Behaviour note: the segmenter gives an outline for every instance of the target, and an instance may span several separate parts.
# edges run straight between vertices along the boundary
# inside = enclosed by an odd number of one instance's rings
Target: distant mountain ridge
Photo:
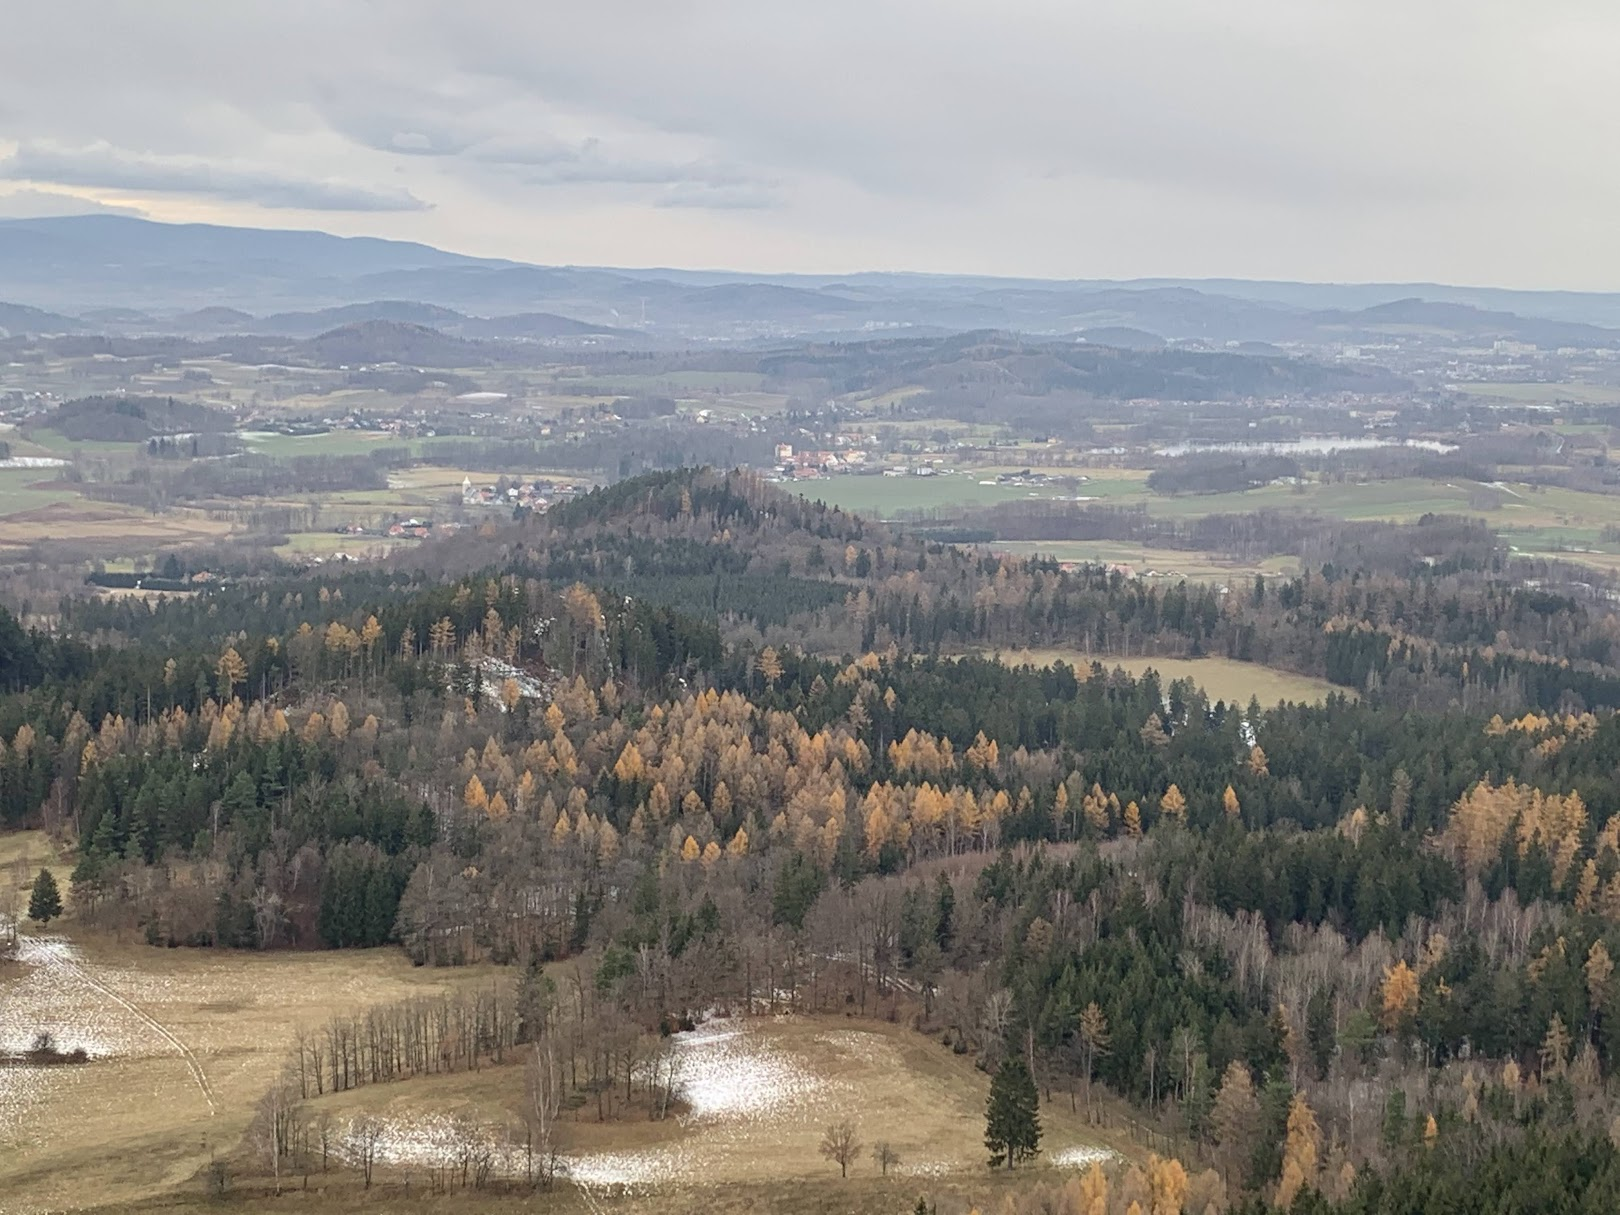
[[[901,329],[921,334],[997,329],[1050,337],[1126,329],[1169,342],[1352,344],[1388,335],[1432,331],[1485,342],[1501,338],[1549,346],[1620,346],[1620,293],[1534,292],[1418,284],[1315,284],[1206,280],[1067,281],[875,272],[827,276],[535,265],[467,256],[408,242],[310,232],[157,223],[125,216],[95,215],[0,221],[0,301],[0,327],[12,332],[141,332],[228,333],[241,324],[274,335],[309,337],[350,321],[387,320],[426,325],[466,338],[624,336],[638,330],[668,340],[764,338],[815,334],[856,336]]]

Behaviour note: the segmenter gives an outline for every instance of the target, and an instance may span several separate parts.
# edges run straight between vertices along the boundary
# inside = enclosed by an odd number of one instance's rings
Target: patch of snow
[[[1051,1165],[1062,1168],[1087,1168],[1094,1163],[1104,1163],[1115,1158],[1118,1154],[1110,1149],[1094,1146],[1076,1146],[1050,1153],[1047,1158]]]
[[[826,1082],[803,1068],[787,1055],[763,1043],[745,1028],[700,1028],[673,1036],[680,1096],[689,1109],[686,1121],[749,1120],[784,1107],[800,1105],[828,1087]]]
[[[551,698],[552,692],[546,683],[518,667],[494,657],[486,655],[481,664],[481,670],[484,676],[483,690],[505,709],[501,697],[505,682],[510,679],[515,683],[522,698],[530,700],[545,700]]]

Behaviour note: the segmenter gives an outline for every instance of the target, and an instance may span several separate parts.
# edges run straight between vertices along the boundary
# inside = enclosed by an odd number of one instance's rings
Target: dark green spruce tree
[[[60,916],[64,910],[58,886],[52,874],[42,867],[33,885],[30,896],[28,913],[30,918],[42,925]]]
[[[1018,1161],[1032,1158],[1039,1150],[1041,1135],[1038,1110],[1038,1091],[1027,1065],[1021,1056],[1015,1054],[1004,1060],[993,1078],[987,1105],[986,1147],[992,1152],[991,1167],[998,1167],[1004,1162],[1011,1170]]]

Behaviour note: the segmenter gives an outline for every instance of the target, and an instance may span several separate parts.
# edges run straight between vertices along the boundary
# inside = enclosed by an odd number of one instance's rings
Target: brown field
[[[20,511],[0,517],[0,547],[21,546],[41,541],[78,541],[118,543],[137,552],[158,546],[210,541],[230,533],[231,526],[194,512],[175,510],[156,516],[113,504],[77,499]]]
[[[68,922],[69,936],[24,933],[17,960],[0,963],[0,1044],[25,1047],[39,1029],[50,1030],[63,1050],[82,1045],[93,1054],[90,1064],[47,1068],[0,1067],[0,1212],[11,1213],[133,1201],[188,1183],[213,1155],[235,1151],[255,1104],[280,1068],[297,1027],[318,1025],[330,1015],[453,985],[488,980],[487,970],[432,971],[413,968],[397,950],[267,954],[149,947],[133,940],[78,934]],[[26,872],[29,883],[47,852],[39,832],[0,837],[0,894],[7,894],[15,873]],[[51,862],[65,889],[69,868]]]
[[[612,1197],[698,1181],[706,1185],[826,1177],[829,1166],[816,1151],[825,1126],[846,1118],[855,1123],[866,1144],[887,1137],[900,1153],[905,1176],[936,1176],[981,1170],[986,1162],[982,1139],[988,1076],[933,1038],[884,1022],[825,1016],[781,1016],[714,1020],[677,1039],[679,1082],[686,1103],[679,1116],[656,1121],[640,1116],[603,1123],[595,1120],[589,1105],[562,1132],[568,1171],[584,1188]],[[435,1131],[458,1113],[487,1128],[507,1127],[517,1121],[522,1099],[522,1068],[503,1067],[449,1077],[431,1077],[320,1098],[310,1109],[329,1109],[339,1121],[360,1108],[375,1114],[390,1127],[388,1172],[397,1180],[437,1164]],[[1069,1110],[1066,1096],[1044,1110],[1047,1155],[1064,1161],[1100,1153],[1098,1132]],[[851,1167],[855,1175],[875,1170],[865,1158]]]
[[[412,968],[397,950],[267,954],[148,947],[132,939],[76,932],[70,918],[66,935],[24,933],[18,959],[0,964],[0,1045],[13,1049],[47,1028],[64,1050],[83,1045],[93,1056],[85,1066],[0,1069],[0,1211],[7,1215],[76,1208],[159,1210],[203,1204],[207,1162],[228,1159],[235,1193],[248,1198],[268,1182],[243,1140],[255,1106],[282,1066],[297,1028],[317,1026],[334,1013],[496,977],[492,968],[439,971]],[[888,1022],[826,1016],[719,1019],[678,1038],[680,1102],[674,1116],[655,1122],[641,1114],[599,1123],[589,1101],[562,1129],[567,1172],[547,1202],[563,1210],[738,1211],[754,1209],[875,1211],[908,1208],[918,1194],[979,1193],[1006,1182],[988,1176],[981,1137],[988,1076],[937,1040]],[[509,1065],[327,1095],[305,1103],[306,1118],[328,1113],[340,1128],[361,1111],[377,1115],[388,1128],[374,1192],[364,1195],[353,1167],[315,1173],[303,1202],[319,1210],[384,1209],[407,1188],[420,1200],[431,1169],[445,1165],[445,1132],[452,1119],[468,1119],[501,1144],[523,1101],[523,1068]],[[1125,1130],[1090,1126],[1062,1092],[1043,1108],[1044,1154],[1028,1175],[1059,1181],[1094,1159],[1141,1154]],[[816,1150],[826,1125],[850,1119],[867,1148],[880,1137],[893,1142],[902,1163],[885,1179],[864,1149],[845,1183]],[[41,832],[0,836],[0,896],[25,887],[44,862],[66,883],[68,870]],[[513,1151],[501,1163],[509,1187],[521,1177],[521,1156]],[[492,1194],[463,1197],[504,1207],[520,1200]]]
[[[571,1211],[736,1212],[762,1210],[891,1212],[910,1209],[917,1195],[963,1196],[960,1210],[1009,1185],[1063,1181],[1096,1160],[1140,1157],[1142,1151],[1122,1129],[1090,1126],[1061,1093],[1042,1107],[1043,1156],[1012,1178],[989,1174],[981,1136],[988,1077],[934,1039],[886,1023],[825,1016],[716,1021],[683,1038],[682,1080],[689,1102],[676,1116],[654,1122],[639,1114],[610,1124],[592,1121],[589,1108],[561,1128],[566,1171],[543,1201],[548,1208]],[[498,1140],[522,1101],[522,1068],[507,1066],[366,1088],[308,1102],[308,1114],[329,1113],[340,1127],[361,1111],[381,1119],[386,1129],[373,1194],[365,1195],[353,1168],[313,1175],[308,1199],[319,1211],[343,1211],[426,1193],[431,1173],[454,1157],[448,1130],[454,1119],[470,1120]],[[825,1126],[846,1119],[855,1124],[863,1148],[846,1181],[817,1150]],[[143,1211],[200,1204],[203,1186],[191,1179],[163,1199],[141,1203]],[[489,1192],[459,1196],[475,1210],[516,1207],[523,1197]],[[270,1180],[239,1155],[234,1165],[238,1191],[260,1191]],[[497,1170],[496,1185],[522,1189],[523,1158],[519,1148]],[[901,1158],[885,1178],[868,1151],[877,1139],[889,1139]]]
[[[1158,673],[1163,684],[1184,678],[1191,679],[1212,698],[1245,705],[1252,697],[1269,706],[1284,701],[1315,704],[1324,701],[1329,694],[1356,696],[1354,690],[1336,686],[1322,679],[1220,657],[1199,658],[1135,657],[1125,658],[1058,649],[1027,649],[1001,652],[996,656],[1008,665],[1049,666],[1061,660],[1083,671],[1095,660],[1109,670],[1121,668],[1136,677],[1151,669]]]

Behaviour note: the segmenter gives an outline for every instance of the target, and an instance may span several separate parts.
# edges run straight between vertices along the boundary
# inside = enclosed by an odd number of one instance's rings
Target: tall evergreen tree
[[[992,1153],[992,1166],[998,1166],[1004,1161],[1011,1170],[1017,1161],[1031,1158],[1038,1152],[1041,1135],[1038,1110],[1038,1091],[1027,1065],[1021,1056],[1014,1054],[1004,1060],[993,1079],[988,1100],[985,1143]]]
[[[30,918],[42,925],[62,915],[63,907],[58,886],[53,876],[48,869],[42,868],[33,885],[30,897],[28,914]]]

